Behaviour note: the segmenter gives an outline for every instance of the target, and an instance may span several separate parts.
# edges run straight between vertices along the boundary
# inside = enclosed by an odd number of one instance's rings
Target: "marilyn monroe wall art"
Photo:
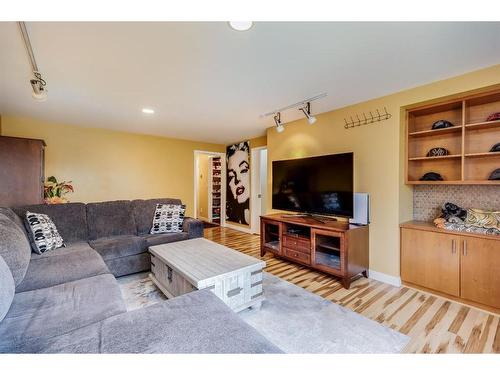
[[[250,198],[250,166],[249,162],[250,154],[249,141],[236,144],[227,147],[227,185],[226,220],[241,224],[250,225],[250,210],[249,206]]]

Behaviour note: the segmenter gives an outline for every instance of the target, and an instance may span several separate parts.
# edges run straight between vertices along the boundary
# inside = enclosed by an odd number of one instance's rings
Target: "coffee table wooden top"
[[[212,284],[219,277],[229,277],[240,273],[243,271],[252,271],[261,270],[267,264],[263,261],[203,238],[197,238],[188,240],[159,245],[150,247],[149,250],[152,254],[168,265],[173,268],[198,289],[202,289]]]

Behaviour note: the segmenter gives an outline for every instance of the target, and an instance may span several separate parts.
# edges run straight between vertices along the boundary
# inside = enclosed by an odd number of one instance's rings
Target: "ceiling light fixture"
[[[142,111],[142,113],[150,115],[148,114],[153,114],[156,112],[153,109],[149,108],[143,108]]]
[[[273,116],[276,126],[276,130],[279,134],[280,133],[284,131],[284,127],[281,121],[281,116],[280,112],[277,112],[274,117]]]
[[[281,133],[284,129],[284,125],[281,121],[281,112],[293,108],[298,109],[304,113],[307,118],[309,124],[313,124],[317,121],[316,117],[311,115],[310,106],[311,108],[311,102],[325,97],[327,96],[327,93],[323,93],[307,99],[301,101],[275,110],[261,115],[260,118],[271,116],[273,116],[274,120],[276,124],[276,130]]]
[[[311,125],[315,123],[317,119],[315,118],[317,117],[312,116],[310,110],[310,102],[307,102],[306,106],[304,107],[299,108],[299,110],[303,112],[306,117],[309,124]]]
[[[47,95],[46,82],[43,78],[38,68],[28,33],[26,26],[24,22],[18,22],[19,29],[29,58],[32,71],[34,77],[30,81],[33,90],[32,95],[33,98],[38,101],[43,101],[47,100]]]
[[[251,21],[230,21],[229,24],[231,28],[237,31],[246,31],[250,29],[253,25],[253,22]]]

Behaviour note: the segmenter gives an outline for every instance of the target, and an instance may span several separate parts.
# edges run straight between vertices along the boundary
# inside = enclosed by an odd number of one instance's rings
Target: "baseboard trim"
[[[369,278],[389,284],[395,286],[400,287],[401,285],[401,278],[399,277],[394,276],[382,273],[377,271],[371,270],[368,271],[369,275]]]
[[[253,234],[250,227],[247,228],[236,225],[233,225],[229,223],[226,221],[224,225],[225,227],[236,230],[246,233]]]

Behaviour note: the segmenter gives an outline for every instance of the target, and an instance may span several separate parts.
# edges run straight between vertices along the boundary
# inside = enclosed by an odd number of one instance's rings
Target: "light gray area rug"
[[[295,285],[268,273],[264,273],[263,285],[265,298],[260,309],[248,309],[240,312],[239,316],[277,346],[287,353],[400,353],[409,342],[409,337],[404,335],[301,288]],[[148,278],[147,273],[123,277],[118,279],[127,305],[127,310],[131,310],[150,305],[166,299],[163,295]]]

